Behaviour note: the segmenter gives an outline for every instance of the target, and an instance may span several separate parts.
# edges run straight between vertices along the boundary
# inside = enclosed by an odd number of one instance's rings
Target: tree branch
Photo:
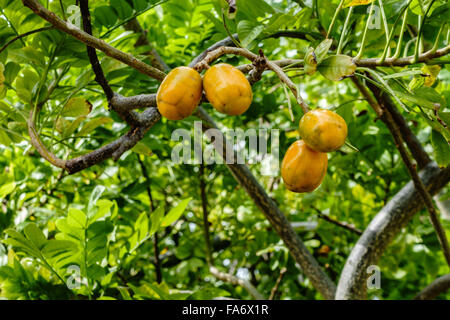
[[[277,296],[279,288],[285,274],[286,274],[287,270],[284,266],[280,271],[280,273],[278,277],[274,287],[272,288],[271,293],[269,299],[270,300],[274,300]]]
[[[28,7],[34,12],[41,17],[52,24],[56,28],[72,36],[85,44],[103,52],[108,56],[120,61],[153,78],[161,81],[165,78],[165,73],[139,60],[131,55],[132,54],[125,53],[113,47],[102,40],[92,36],[73,25],[59,18],[52,12],[43,7],[38,0],[22,0],[23,4]]]
[[[381,90],[376,86],[372,84],[369,84],[369,88],[373,93],[380,103],[375,109],[382,109],[385,122],[391,132],[398,150],[419,194],[426,206],[430,215],[431,221],[437,234],[439,242],[441,245],[443,253],[448,265],[450,266],[450,249],[445,231],[439,220],[438,213],[435,207],[431,196],[420,179],[415,166],[412,162],[404,145],[402,135],[399,128],[393,118],[390,112],[385,108],[384,101],[381,96]]]
[[[423,168],[432,161],[422,146],[416,135],[411,130],[405,119],[398,110],[398,109],[390,97],[386,92],[380,92],[380,100],[383,101],[383,105],[391,115],[393,119],[397,125],[400,131],[402,137],[411,152],[412,155],[417,162],[420,168]],[[384,122],[388,121],[383,114],[381,118]]]
[[[114,94],[106,79],[100,64],[95,48],[91,47],[92,46],[87,46],[87,51],[90,62],[95,75],[95,79],[102,88],[107,98],[108,102],[111,100]],[[91,17],[89,10],[89,0],[80,0],[80,9],[83,20],[83,26],[84,30],[87,34],[92,35]]]
[[[341,222],[332,218],[327,215],[323,214],[319,209],[313,206],[312,207],[317,213],[319,218],[320,218],[335,225],[345,229],[354,233],[358,235],[362,235],[363,232],[355,227],[347,223],[343,222]]]
[[[97,164],[106,160],[106,159],[113,158],[116,162],[123,153],[132,148],[143,138],[145,134],[161,117],[156,108],[148,108],[140,116],[141,126],[131,129],[128,133],[116,140],[92,152],[70,160],[65,161],[65,169],[71,174],[73,174]]]
[[[213,265],[212,250],[210,236],[208,216],[208,208],[206,192],[205,173],[205,166],[203,162],[200,165],[200,189],[202,206],[203,214],[203,222],[204,234],[206,249],[206,257],[208,265]]]
[[[398,126],[402,137],[408,146],[414,158],[418,163],[420,168],[424,168],[431,160],[423,148],[418,139],[411,130],[403,117],[400,113],[389,95],[383,92],[384,93],[380,93],[380,101],[383,101],[383,105],[391,114]],[[373,109],[374,109],[376,113],[387,126],[389,123],[383,110],[380,105],[372,96],[365,85],[364,85],[355,77],[350,78]]]
[[[431,300],[433,299],[440,294],[445,292],[450,289],[450,274],[448,274],[438,278],[426,287],[414,297],[414,300]]]
[[[147,37],[147,33],[141,26],[136,17],[123,26],[126,30],[130,30],[140,35],[138,39],[134,46],[137,47],[144,45],[149,46],[149,51],[145,53],[150,57],[151,65],[156,68],[164,72],[169,70],[170,68],[163,60],[155,49],[150,43]]]
[[[153,239],[154,251],[154,258],[155,262],[154,262],[156,273],[156,282],[161,284],[162,280],[161,264],[160,257],[160,253],[158,243],[158,232],[155,232]],[[151,214],[153,214],[156,208],[155,207],[153,199],[151,187],[151,183],[147,169],[144,163],[138,154],[136,154],[139,163],[144,177],[146,181],[147,185],[146,189],[150,204]]]
[[[419,56],[417,61],[415,61],[414,56],[410,56],[401,58],[386,58],[383,62],[378,58],[374,58],[362,59],[354,61],[358,67],[368,67],[391,66],[407,66],[413,64],[421,63],[425,63],[429,61],[446,55],[450,53],[450,45],[445,47],[437,50],[430,50],[420,55]]]
[[[0,53],[1,53],[10,45],[16,41],[23,38],[36,33],[45,31],[50,30],[54,28],[53,26],[47,26],[49,27],[45,27],[30,31],[19,35],[10,40],[0,48]]]
[[[197,65],[200,61],[204,59],[208,53],[217,49],[221,47],[233,46],[234,44],[233,40],[229,37],[226,37],[226,38],[218,42],[217,42],[205,50],[201,53],[195,58],[194,58],[190,64],[190,67]],[[233,36],[235,40],[239,40],[237,34],[234,34]]]
[[[290,251],[295,260],[301,267],[303,271],[310,280],[315,288],[320,292],[325,299],[333,299],[335,292],[335,285],[311,254],[292,227],[284,214],[267,194],[252,174],[246,165],[238,164],[242,162],[236,160],[237,155],[234,152],[232,146],[228,144],[222,133],[218,129],[211,117],[200,106],[195,114],[203,120],[203,129],[206,135],[210,138],[213,133],[210,129],[215,129],[215,134],[220,134],[222,137],[223,145],[215,144],[216,151],[226,160],[227,152],[233,152],[234,161],[231,164],[225,161],[229,169],[235,178],[246,191],[268,220],[282,239]]]
[[[339,281],[336,294],[336,299],[365,299],[367,289],[366,282],[368,275],[366,271],[369,266],[377,263],[378,260],[386,248],[400,231],[424,205],[422,199],[411,180],[389,201],[373,219],[353,248],[346,262]],[[422,181],[432,195],[436,193],[450,181],[450,167],[441,170],[433,161],[425,167],[419,174]]]
[[[370,90],[371,90],[378,101],[368,99],[372,105],[373,109],[377,111],[379,117],[383,117],[386,125],[391,132],[395,142],[396,146],[420,196],[423,200],[428,211],[433,225],[435,229],[447,263],[450,267],[450,249],[445,231],[442,226],[439,220],[437,211],[435,207],[431,196],[418,176],[415,163],[413,164],[405,147],[401,132],[390,112],[385,105],[385,101],[382,96],[382,92],[376,85],[369,83],[368,85]],[[363,93],[367,99],[368,92],[363,90]],[[359,83],[359,89],[361,86]]]
[[[249,281],[241,279],[231,274],[222,272],[217,269],[216,267],[212,266],[210,266],[209,270],[212,275],[218,279],[232,284],[241,286],[249,292],[251,296],[255,298],[257,300],[264,300],[264,298],[259,292]]]

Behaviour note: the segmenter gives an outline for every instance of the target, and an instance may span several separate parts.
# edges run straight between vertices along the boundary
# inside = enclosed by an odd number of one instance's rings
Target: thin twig
[[[50,30],[55,28],[52,26],[48,26],[46,27],[45,27],[33,30],[19,35],[10,40],[4,45],[0,48],[0,53],[1,53],[10,45],[19,39],[23,38],[36,33],[45,31]]]
[[[102,88],[109,102],[112,99],[114,94],[113,91],[109,85],[104,74],[97,55],[96,49],[90,46],[87,46],[87,51],[90,62],[95,75],[95,79]],[[80,0],[80,9],[82,17],[84,30],[87,34],[92,35],[92,31],[91,18],[89,10],[89,0]]]
[[[341,222],[332,218],[327,215],[323,214],[319,209],[314,206],[311,207],[317,212],[318,216],[318,217],[335,225],[341,227],[358,235],[362,235],[363,232],[357,228],[347,223],[343,222]]]
[[[274,287],[272,288],[269,300],[275,300],[279,292],[279,288],[285,274],[286,274],[287,270],[284,266],[280,271],[280,273],[277,279]]]
[[[205,166],[203,162],[200,165],[200,170],[199,174],[200,178],[200,189],[202,205],[203,215],[203,224],[205,241],[206,249],[206,257],[208,265],[213,265],[212,251],[210,235],[209,227],[208,214],[208,206],[206,193],[205,172]]]
[[[386,120],[385,122],[393,137],[397,148],[420,196],[423,200],[427,208],[430,215],[431,221],[436,231],[439,242],[443,251],[443,253],[448,265],[450,266],[450,249],[445,232],[439,220],[437,211],[433,203],[432,197],[425,187],[417,172],[415,163],[413,164],[407,151],[403,144],[404,142],[401,132],[397,124],[391,114],[384,105],[384,102],[382,98],[382,94],[378,87],[369,83],[368,86],[373,93],[377,100],[371,97],[367,90],[360,90],[379,117],[383,116]],[[360,88],[363,86],[356,80],[355,84]]]

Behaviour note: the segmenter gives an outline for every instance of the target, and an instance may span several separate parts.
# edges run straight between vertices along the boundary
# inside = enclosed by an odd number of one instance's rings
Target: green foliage
[[[67,175],[43,160],[30,144],[26,121],[31,111],[39,105],[41,109],[35,120],[37,130],[48,149],[62,159],[72,159],[108,144],[130,130],[117,114],[111,111],[90,67],[85,45],[57,30],[53,29],[35,33],[14,42],[0,53],[0,240],[0,296],[9,299],[206,299],[228,296],[241,299],[252,298],[244,289],[216,279],[210,274],[206,256],[198,165],[172,164],[171,153],[176,142],[171,140],[173,130],[183,128],[191,132],[195,116],[179,122],[162,120],[153,126],[139,143],[116,162],[108,160],[74,175]],[[287,66],[285,70],[311,107],[332,108],[344,118],[349,128],[349,145],[329,155],[328,172],[321,187],[312,193],[299,195],[288,192],[278,177],[261,176],[259,163],[248,164],[251,170],[290,221],[299,225],[296,231],[329,276],[336,282],[358,236],[318,217],[317,210],[330,217],[364,230],[386,202],[410,180],[387,128],[376,116],[347,77],[354,75],[365,81],[375,81],[382,90],[390,95],[426,150],[441,167],[449,164],[450,119],[448,105],[450,97],[448,58],[444,57],[423,68],[420,64],[403,67],[357,68],[353,59],[359,51],[367,17],[367,5],[354,6],[340,56],[335,53],[349,8],[341,10],[328,40],[324,38],[340,0],[294,1],[238,0],[236,15],[225,20],[230,32],[239,34],[240,44],[257,54],[259,49],[271,60],[304,59],[305,68],[298,64]],[[249,279],[265,297],[269,296],[282,267],[288,268],[279,290],[281,299],[322,299],[290,255],[288,250],[260,210],[237,183],[225,165],[205,165],[205,175],[213,262],[218,269]],[[185,65],[211,45],[227,36],[222,17],[225,0],[100,0],[90,2],[94,36],[151,64],[149,53],[154,48],[170,68]],[[423,209],[396,238],[379,262],[382,273],[382,289],[369,291],[369,298],[409,299],[438,276],[448,272],[432,226]],[[280,129],[280,158],[298,136],[297,127],[303,111],[292,101],[293,123],[288,108],[289,93],[284,92],[276,75],[266,71],[253,88],[254,98],[250,109],[240,117],[226,117],[207,105],[203,106],[225,128]],[[155,93],[160,83],[97,51],[105,74],[114,91],[124,96]],[[18,35],[50,25],[18,1],[0,0],[0,47]],[[447,45],[449,5],[444,1],[435,1],[422,31],[424,50],[430,50],[443,23],[447,23],[437,42],[439,49]],[[408,9],[408,23],[411,27],[401,43],[401,56],[413,56],[418,17],[430,2],[413,0]],[[368,29],[362,58],[379,58],[386,47],[386,34],[382,23],[381,29]],[[389,29],[408,1],[383,1]],[[140,35],[123,28],[133,17],[138,19],[151,45],[134,46]],[[75,1],[63,0],[50,2],[49,9],[61,17],[75,14],[67,10]],[[158,284],[154,241],[157,237],[161,261],[162,283]],[[226,55],[219,60],[236,66],[249,63],[241,57]],[[392,54],[398,49],[398,26],[389,46]],[[148,170],[148,178],[144,175],[137,156]],[[447,187],[441,194],[441,200],[449,199]],[[443,221],[446,232],[450,233],[450,223]],[[295,38],[281,37],[280,33],[294,34]]]

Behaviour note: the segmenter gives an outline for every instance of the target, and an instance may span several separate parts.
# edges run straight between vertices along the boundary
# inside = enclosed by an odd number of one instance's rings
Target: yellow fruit
[[[317,188],[321,183],[326,173],[328,160],[327,158],[327,154],[315,151],[308,147],[303,140],[298,140],[289,147],[283,159],[281,167],[281,175],[288,190],[299,193],[307,192],[311,192]]]
[[[347,126],[345,120],[335,112],[324,109],[316,109],[306,113],[299,122],[299,131],[302,138],[309,147],[317,151],[324,152],[329,152],[337,150],[344,145],[348,132]]]
[[[202,97],[202,78],[198,72],[191,68],[182,66],[174,69],[168,74],[159,87],[157,94],[157,107],[162,116],[170,120],[180,120],[189,116],[194,112]]]
[[[207,99],[213,106],[217,110],[222,113],[229,115],[241,115],[248,109],[252,101],[253,96],[250,84],[243,73],[229,64],[222,63],[213,66],[207,70],[204,76],[203,83],[204,88]]]

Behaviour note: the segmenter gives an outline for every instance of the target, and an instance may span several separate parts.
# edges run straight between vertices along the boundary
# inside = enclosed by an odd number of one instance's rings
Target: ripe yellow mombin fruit
[[[345,120],[338,114],[332,111],[324,109],[316,109],[306,113],[301,119],[299,125],[299,132],[302,138],[309,147],[317,151],[324,152],[329,152],[337,150],[344,145],[348,133],[348,129]]]
[[[326,173],[328,161],[326,153],[318,152],[309,148],[303,140],[298,140],[289,147],[283,159],[281,167],[281,175],[285,184],[287,189],[293,192],[299,193],[310,192],[314,191],[321,183]]]
[[[202,97],[202,79],[199,73],[191,68],[182,66],[174,69],[167,75],[161,84],[157,92],[157,107],[162,116],[170,120],[180,120],[189,116],[194,112]]]
[[[239,70],[228,64],[220,63],[209,68],[204,75],[203,84],[206,96],[209,101],[217,111],[229,115],[241,115],[248,109],[252,101],[253,96],[251,86],[244,74]]]

